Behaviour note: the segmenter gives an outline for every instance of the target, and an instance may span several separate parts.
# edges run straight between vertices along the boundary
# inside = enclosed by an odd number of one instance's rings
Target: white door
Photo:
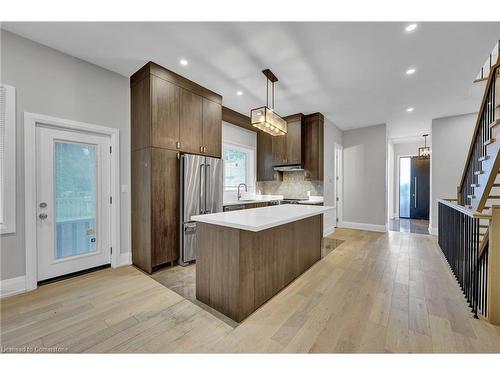
[[[111,252],[110,247],[111,194],[110,189],[110,138],[106,136],[76,132],[50,128],[37,127],[36,134],[37,172],[37,243],[38,281],[44,280],[110,263]]]

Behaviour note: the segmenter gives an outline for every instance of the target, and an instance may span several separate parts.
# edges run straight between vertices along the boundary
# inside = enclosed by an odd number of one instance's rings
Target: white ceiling
[[[405,33],[406,23],[283,23],[135,23],[131,22],[81,23],[2,23],[2,28],[128,77],[150,60],[166,67],[222,95],[226,106],[245,114],[252,108],[265,103],[265,78],[260,71],[269,67],[279,78],[276,88],[276,111],[281,114],[321,112],[342,130],[388,122],[392,138],[415,136],[430,130],[430,119],[440,117],[477,111],[482,90],[471,89],[471,83],[500,35],[500,23],[420,23],[413,33]],[[405,76],[405,70],[411,66],[418,70],[413,76]],[[185,68],[178,63],[182,57],[190,62]],[[415,107],[415,112],[405,112],[407,107]],[[235,95],[238,90],[244,91],[243,97]]]

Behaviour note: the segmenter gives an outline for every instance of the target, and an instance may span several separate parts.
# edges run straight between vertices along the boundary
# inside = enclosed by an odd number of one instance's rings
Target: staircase
[[[457,189],[457,199],[438,200],[439,214],[439,244],[454,274],[475,317],[488,320],[496,325],[500,325],[500,57],[500,40],[481,69],[480,73],[474,82],[486,81],[485,89],[460,184]]]

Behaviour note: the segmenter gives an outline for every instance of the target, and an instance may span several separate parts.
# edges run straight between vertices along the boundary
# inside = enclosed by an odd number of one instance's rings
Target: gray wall
[[[477,113],[434,119],[432,121],[432,127],[431,134],[432,138],[431,177],[431,210],[430,227],[433,234],[437,234],[437,205],[436,200],[440,198],[455,198],[457,189],[461,178],[476,121]]]
[[[386,124],[350,130],[343,132],[344,161],[343,165],[344,179],[344,197],[343,220],[347,222],[386,226],[386,208],[387,204],[386,183],[386,169],[387,165],[386,158],[387,149],[386,130]]]
[[[11,33],[1,30],[1,70],[0,81],[15,87],[17,96],[17,158],[16,163],[17,185],[16,208],[17,213],[16,234],[1,235],[0,274],[1,280],[17,277],[25,274],[24,221],[24,185],[23,112],[30,112],[72,120],[86,122],[120,129],[120,182],[130,187],[130,123],[129,86],[127,78]],[[130,252],[130,193],[122,193],[120,201],[121,213],[121,253]]]

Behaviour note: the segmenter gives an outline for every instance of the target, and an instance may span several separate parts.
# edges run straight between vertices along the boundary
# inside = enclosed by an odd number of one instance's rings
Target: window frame
[[[3,186],[0,186],[0,199],[2,199],[2,204],[0,208],[3,212],[2,216],[3,222],[0,222],[0,234],[10,234],[16,232],[16,88],[12,86],[0,83],[0,87],[4,87],[6,91],[5,123],[5,130],[3,164]]]
[[[246,177],[247,185],[249,192],[255,189],[256,171],[256,148],[247,145],[239,144],[234,142],[228,141],[224,141],[222,149],[222,158],[224,161],[224,155],[225,151],[229,149],[238,151],[243,152],[247,154]],[[226,179],[225,166],[223,169],[223,182],[224,180],[223,189],[224,192],[235,192],[237,189],[237,187],[232,187],[228,189],[225,184]]]

